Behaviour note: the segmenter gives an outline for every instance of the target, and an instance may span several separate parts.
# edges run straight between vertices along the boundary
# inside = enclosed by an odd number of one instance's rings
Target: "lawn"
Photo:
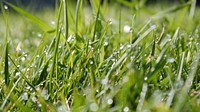
[[[101,6],[97,0],[91,0],[90,5],[84,0],[71,1],[66,0],[62,0],[53,8],[47,7],[40,10],[30,10],[30,7],[24,7],[0,1],[1,10],[0,17],[0,111],[32,112],[37,111],[79,112],[96,111],[116,112],[120,111],[129,112],[135,111],[140,112],[198,112],[200,109],[200,46],[199,44],[200,40],[200,9],[194,5],[195,0],[189,0],[188,2],[172,3],[168,2],[150,3],[146,4],[144,0],[132,2],[125,2],[122,0],[116,0],[119,2],[104,2]]]

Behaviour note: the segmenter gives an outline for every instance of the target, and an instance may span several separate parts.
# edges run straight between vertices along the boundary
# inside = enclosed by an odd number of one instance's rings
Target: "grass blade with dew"
[[[159,72],[161,68],[162,69],[164,67],[166,60],[164,59],[164,55],[167,50],[169,46],[170,45],[166,45],[161,52],[157,58],[156,61],[155,65],[152,67],[147,75],[148,80],[149,82],[158,79],[156,78],[157,76],[157,72]]]
[[[92,41],[94,41],[96,36],[96,32],[97,33],[99,28],[98,28],[101,21],[99,20],[100,10],[100,6],[99,4],[97,15],[95,22],[95,25],[93,34]]]
[[[174,98],[176,90],[175,92],[175,90],[180,88],[177,88],[177,87],[173,85],[171,88],[170,94],[166,102],[166,104],[169,108],[172,104],[172,102]],[[181,79],[181,76],[183,69],[184,60],[185,56],[185,52],[182,53],[182,58],[179,65],[179,71],[178,69],[179,73],[178,71],[178,76],[176,80],[177,83],[179,83]]]
[[[6,103],[8,100],[11,94],[21,79],[21,76],[20,79],[19,77],[13,86],[10,91],[7,95],[2,104],[0,110],[3,110],[6,104]]]
[[[64,2],[64,17],[65,31],[65,38],[67,41],[68,37],[68,32],[69,28],[68,23],[68,5],[67,0],[63,0]]]
[[[178,112],[182,111],[184,105],[187,100],[188,96],[188,92],[189,92],[192,86],[195,75],[198,69],[200,57],[199,58],[200,52],[200,50],[198,50],[195,54],[193,59],[193,63],[191,67],[190,71],[183,87],[178,96],[176,103],[174,105],[174,109],[173,107],[174,111],[173,109],[174,112]]]
[[[157,27],[154,25],[152,26],[146,31],[142,34],[140,34],[142,35],[138,37],[140,38],[137,38],[137,39],[132,45],[133,48],[144,38]]]
[[[60,25],[59,23],[61,15],[63,3],[62,0],[58,11],[57,20],[56,35],[56,36],[55,40],[56,38],[55,43],[56,41],[53,54],[53,60],[50,76],[50,80],[48,89],[49,89],[51,96],[53,96],[53,91],[54,89],[52,84],[53,84],[52,80],[53,82],[53,77],[55,72],[55,68],[57,71],[57,57],[58,59],[57,55],[58,49],[60,38],[61,34],[60,36],[61,32]],[[56,70],[56,81],[57,79],[57,75],[58,75]]]
[[[8,56],[9,48],[9,44],[8,39],[9,33],[8,18],[6,13],[3,7],[3,4],[0,0],[0,5],[4,19],[6,26],[6,30],[4,42],[5,44],[5,50],[4,54],[5,52],[4,57],[5,55],[4,60],[5,58],[4,63],[4,69],[5,79],[5,83],[8,87],[9,83],[9,80],[10,76],[9,71]]]
[[[20,72],[22,77],[33,90],[36,91],[35,87],[30,83],[25,75],[18,67],[14,61],[10,56],[8,56],[11,61],[14,65],[17,71]]]
[[[13,9],[20,14],[24,16],[34,23],[34,24],[38,25],[41,29],[47,32],[53,32],[54,30],[51,26],[47,24],[38,18],[29,13],[18,7],[10,3],[6,2],[5,3]]]

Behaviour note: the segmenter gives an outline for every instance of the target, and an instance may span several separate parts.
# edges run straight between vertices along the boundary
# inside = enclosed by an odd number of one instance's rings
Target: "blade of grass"
[[[40,83],[46,79],[47,79],[47,75],[48,73],[47,71],[49,63],[50,58],[45,64],[43,69],[42,70],[41,75],[40,73],[40,77],[35,84],[36,85]]]
[[[8,55],[9,58],[14,65],[17,71],[21,73],[21,75],[23,78],[31,88],[35,91],[36,91],[35,87],[29,82],[25,75],[18,67],[11,57]]]
[[[148,30],[143,33],[132,45],[132,49],[133,48],[145,37],[157,27],[155,26],[151,26]]]
[[[190,18],[193,18],[195,14],[196,2],[196,0],[189,0],[193,3],[191,3],[190,12]]]
[[[57,57],[58,59],[57,55],[60,38],[61,30],[59,27],[60,27],[59,20],[60,22],[61,13],[63,4],[62,0],[58,11],[57,23],[56,32],[55,45],[53,55],[53,60],[51,72],[49,77],[50,77],[49,87],[48,88],[50,92],[51,97],[53,97],[53,93],[54,89],[52,85],[53,83],[53,77],[55,72],[54,72],[56,68],[56,81],[57,79],[57,74],[58,76],[57,71]]]
[[[20,14],[24,16],[37,25],[42,29],[47,32],[52,32],[53,30],[53,28],[38,18],[29,13],[18,7],[10,3],[6,2],[5,3],[13,9]]]
[[[161,68],[162,69],[164,66],[166,61],[163,57],[169,46],[170,45],[166,45],[161,52],[156,60],[156,64],[152,67],[150,71],[147,75],[148,79],[148,81],[151,81],[157,79],[157,78],[156,75],[157,77],[157,72],[159,72]]]
[[[183,51],[182,56],[179,66],[179,70],[178,74],[177,81],[180,81],[182,72],[183,71],[183,67],[185,55],[185,51],[184,53]]]
[[[183,87],[181,91],[178,96],[177,101],[174,105],[173,111],[176,112],[180,112],[182,109],[184,105],[184,104],[187,100],[186,98],[188,97],[188,93],[190,90],[193,83],[194,78],[198,68],[200,56],[199,57],[200,53],[200,50],[198,50],[195,54],[193,59],[193,63],[191,67],[190,71]]]
[[[100,5],[100,1],[96,0],[90,0],[90,4],[92,5],[92,8],[95,13],[98,12],[98,8]]]
[[[9,48],[9,43],[6,44],[5,53],[5,60],[4,65],[5,63],[4,68],[5,79],[5,83],[8,87],[9,83],[10,76],[9,71],[8,58],[8,51],[9,53],[8,48],[9,50],[8,46]]]
[[[68,37],[68,28],[69,30],[68,21],[68,7],[67,0],[64,0],[64,15],[65,29],[65,38],[67,41]]]
[[[176,91],[176,89],[180,89],[175,86],[172,86],[171,90],[169,94],[170,94],[167,100],[166,104],[169,108],[172,104],[172,102],[174,98]],[[179,65],[179,69],[178,76],[176,80],[177,84],[181,79],[181,76],[183,69],[184,60],[185,56],[185,52],[182,53],[182,58]]]
[[[100,6],[99,4],[97,15],[95,22],[95,25],[93,34],[92,41],[94,41],[96,36],[97,31],[98,32],[97,28],[98,26],[99,21],[100,22],[99,18],[100,10]]]
[[[77,39],[78,37],[78,32],[79,24],[80,10],[82,6],[82,0],[78,0],[76,7],[76,11],[75,16],[76,20],[75,21],[75,33]]]
[[[8,101],[8,99],[15,88],[20,80],[21,80],[21,77],[17,79],[17,80],[7,95],[2,104],[0,110],[3,110],[5,106],[7,101]]]
[[[184,8],[190,6],[191,3],[189,1],[188,3],[180,5],[167,9],[156,14],[151,17],[152,20],[160,19],[162,17],[167,15],[168,14],[175,12]]]

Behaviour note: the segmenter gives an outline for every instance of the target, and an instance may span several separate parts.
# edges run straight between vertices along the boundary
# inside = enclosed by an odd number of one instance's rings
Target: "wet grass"
[[[6,111],[73,111],[77,112],[82,111],[139,111],[160,111],[167,112],[173,111],[177,112],[184,111],[198,111],[200,108],[200,93],[199,87],[200,73],[199,69],[200,41],[200,28],[199,24],[200,10],[193,5],[194,0],[187,3],[169,5],[158,4],[154,4],[146,6],[141,3],[133,2],[131,5],[119,0],[111,5],[105,2],[100,6],[98,2],[94,0],[91,1],[91,6],[88,6],[86,2],[82,0],[78,0],[77,3],[64,1],[57,3],[56,10],[51,9],[47,9],[43,11],[31,13],[17,6],[7,3],[1,4],[0,23],[1,26],[0,31],[0,69],[1,73],[0,78],[0,111]],[[151,7],[157,6],[156,9]]]

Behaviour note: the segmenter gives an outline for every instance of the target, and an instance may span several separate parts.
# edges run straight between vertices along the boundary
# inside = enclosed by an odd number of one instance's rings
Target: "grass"
[[[0,78],[0,110],[5,112],[10,111],[73,111],[77,112],[82,111],[135,111],[139,112],[144,111],[159,111],[168,112],[173,111],[177,112],[182,111],[199,111],[200,107],[200,83],[199,59],[200,51],[199,39],[200,31],[199,15],[200,9],[193,4],[197,1],[193,0],[186,3],[176,4],[163,5],[163,3],[144,5],[145,1],[129,3],[119,0],[110,4],[105,2],[100,6],[98,1],[92,0],[90,6],[83,0],[78,0],[77,3],[66,0],[56,4],[56,9],[44,9],[43,11],[31,13],[27,10],[6,2],[1,5],[0,22],[1,26],[0,33],[0,69],[1,73]],[[5,10],[5,5],[9,7]],[[157,6],[156,9],[151,7]]]

